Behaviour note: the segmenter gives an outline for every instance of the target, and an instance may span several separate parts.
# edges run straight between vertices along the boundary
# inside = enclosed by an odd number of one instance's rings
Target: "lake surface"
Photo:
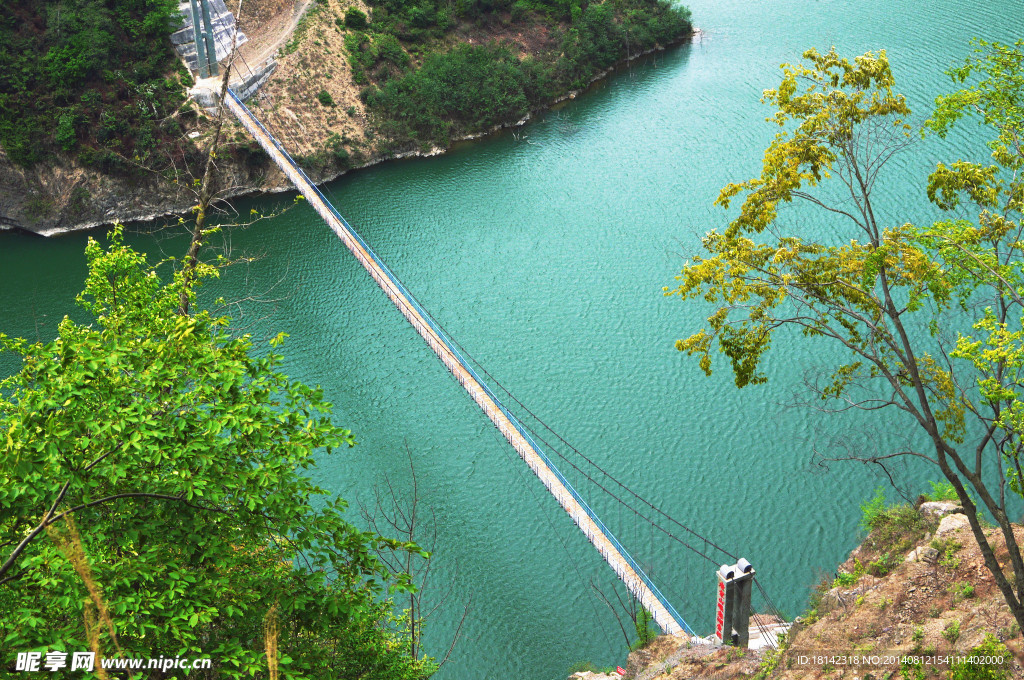
[[[672,344],[702,326],[706,309],[662,296],[706,229],[725,225],[728,215],[711,204],[724,184],[754,176],[773,133],[760,92],[779,83],[779,66],[809,48],[836,46],[845,56],[885,48],[918,122],[926,117],[934,97],[952,87],[942,73],[969,52],[972,35],[1009,42],[1024,33],[1024,4],[1017,0],[980,3],[795,0],[756,2],[695,0],[690,6],[705,38],[619,72],[589,92],[519,131],[461,146],[444,157],[386,164],[352,174],[326,187],[329,197],[449,332],[542,419],[617,478],[724,547],[751,560],[772,597],[790,617],[802,611],[810,584],[835,567],[858,542],[859,505],[884,481],[876,471],[852,464],[812,466],[813,452],[886,450],[916,436],[897,421],[829,417],[787,405],[824,348],[781,337],[767,362],[770,384],[737,391],[725,365],[709,379]],[[233,310],[241,325],[261,338],[288,331],[287,370],[292,377],[323,385],[341,423],[357,433],[357,448],[322,461],[317,481],[358,505],[387,477],[402,494],[410,482],[408,450],[414,462],[422,503],[436,518],[435,558],[439,576],[427,596],[440,597],[448,580],[456,590],[428,623],[428,647],[442,655],[469,598],[469,616],[441,680],[496,678],[562,679],[571,663],[585,659],[604,665],[625,664],[624,639],[614,616],[596,595],[592,580],[611,598],[612,572],[334,236],[305,205],[224,237],[235,253],[261,256],[232,268],[206,292],[241,301]],[[0,232],[0,331],[48,340],[83,284],[85,233],[47,240]],[[715,580],[712,565],[638,524],[606,499],[594,504],[698,633],[711,633]],[[930,139],[896,161],[878,201],[888,219],[921,223],[933,217],[920,187],[935,161],[959,159],[975,131],[970,128],[944,142]],[[152,255],[182,253],[185,243],[173,229],[148,234],[148,226],[130,240]],[[915,490],[924,491],[930,471],[906,467],[900,477]],[[830,228],[813,212],[791,215],[813,230]],[[280,202],[273,197],[255,203],[266,209]]]

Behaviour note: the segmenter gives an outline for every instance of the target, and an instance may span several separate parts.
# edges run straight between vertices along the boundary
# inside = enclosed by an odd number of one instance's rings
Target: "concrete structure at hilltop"
[[[205,10],[211,19],[209,28],[214,49],[214,62],[218,63],[227,58],[235,47],[239,47],[249,40],[243,32],[237,30],[237,23],[233,13],[228,10],[224,0],[203,0],[201,10]],[[192,72],[200,72],[201,60],[206,60],[206,45],[197,45],[192,6],[197,0],[186,0],[178,4],[183,21],[182,27],[171,35],[171,41],[176,51]]]
[[[232,52],[249,40],[238,28],[235,16],[227,7],[224,0],[186,0],[178,4],[182,19],[182,27],[171,35],[171,42],[179,56],[193,74],[197,74],[197,83],[189,92],[198,104],[206,109],[215,108],[219,89],[218,64],[231,56]],[[250,69],[248,64],[233,64],[235,75],[231,82],[231,87],[244,101],[254,95],[260,86],[268,80],[277,67],[276,61],[271,57],[254,69]],[[197,31],[196,19],[200,23]]]

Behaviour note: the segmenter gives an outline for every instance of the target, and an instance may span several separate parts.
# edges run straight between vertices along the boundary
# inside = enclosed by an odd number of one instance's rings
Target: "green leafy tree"
[[[632,647],[634,649],[641,649],[658,637],[658,632],[654,625],[653,617],[646,608],[639,606],[637,615],[634,621],[634,627],[637,635],[637,639]]]
[[[994,133],[989,164],[962,161],[938,166],[928,179],[927,194],[950,218],[921,227],[880,217],[900,213],[901,205],[879,205],[876,189],[887,163],[910,143],[909,108],[897,91],[885,53],[868,53],[850,61],[834,53],[805,52],[803,64],[785,65],[781,86],[764,94],[781,129],[765,153],[761,177],[724,187],[716,203],[726,208],[742,195],[739,213],[724,231],[711,231],[702,239],[707,255],[691,259],[668,294],[707,301],[715,308],[704,328],[677,343],[677,348],[699,358],[701,368],[710,375],[714,346],[729,359],[738,388],[767,380],[760,366],[778,329],[792,328],[846,352],[811,385],[825,410],[892,410],[917,427],[930,444],[922,450],[894,451],[857,459],[883,466],[896,457],[913,456],[938,466],[963,506],[987,567],[1018,623],[1024,627],[1024,561],[1007,512],[1007,491],[1021,494],[1021,456],[1024,403],[1018,396],[1024,376],[1024,254],[1022,248],[1024,93],[1024,42],[1012,47],[980,42],[978,51],[950,75],[965,88],[940,100],[928,129],[942,135],[963,116],[976,116]],[[778,219],[784,205],[795,201],[815,205],[829,221],[810,237]],[[980,507],[995,519],[1008,550],[1008,576],[981,524]]]
[[[190,677],[253,677],[273,671],[280,678],[420,678],[431,673],[432,661],[410,657],[406,622],[395,618],[385,593],[408,588],[408,578],[389,574],[374,554],[379,547],[418,552],[417,547],[359,530],[344,519],[345,502],[316,487],[306,475],[317,453],[353,446],[352,433],[332,423],[322,392],[285,377],[279,353],[259,354],[249,336],[232,337],[226,319],[194,308],[196,282],[218,271],[202,261],[178,270],[165,284],[157,273],[171,263],[154,265],[122,243],[120,228],[114,230],[108,250],[90,239],[86,252],[90,272],[78,301],[91,318],[87,325],[64,318],[53,342],[32,344],[0,335],[0,349],[19,355],[23,368],[0,383],[0,668],[12,665],[14,651],[92,649],[107,657],[209,656],[215,666]]]

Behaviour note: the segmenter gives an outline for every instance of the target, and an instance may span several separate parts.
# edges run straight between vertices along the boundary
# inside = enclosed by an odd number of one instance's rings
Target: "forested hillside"
[[[598,3],[585,0],[458,0],[453,3],[434,0],[374,0],[371,22],[360,10],[349,10],[343,22],[353,30],[345,39],[356,81],[366,85],[361,95],[375,117],[375,123],[386,138],[398,142],[409,140],[447,144],[453,134],[473,133],[512,120],[570,90],[584,87],[595,75],[627,56],[676,41],[691,32],[690,12],[665,0],[607,0]],[[493,39],[473,45],[476,31]],[[420,58],[411,66],[410,53]]]
[[[184,99],[183,84],[190,76],[180,70],[168,38],[178,22],[176,0],[9,0],[0,14],[0,143],[12,161],[24,167],[50,159],[57,150],[74,155],[82,165],[109,172],[128,172],[135,163],[151,168],[164,142],[180,133],[179,122],[172,116]]]

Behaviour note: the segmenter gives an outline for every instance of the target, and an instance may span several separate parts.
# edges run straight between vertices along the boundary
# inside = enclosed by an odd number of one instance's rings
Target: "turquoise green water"
[[[778,84],[778,63],[797,59],[802,49],[835,45],[847,55],[885,47],[912,107],[922,120],[933,97],[949,87],[940,72],[968,52],[971,35],[1010,41],[1024,32],[1024,7],[1019,0],[978,3],[968,10],[952,0],[915,3],[786,0],[786,2],[691,2],[696,23],[708,32],[703,41],[633,67],[522,130],[461,147],[441,158],[387,164],[351,175],[326,187],[328,195],[442,324],[538,415],[616,476],[725,547],[752,560],[775,601],[790,614],[798,613],[818,572],[831,570],[857,542],[858,505],[882,480],[874,470],[839,463],[826,472],[811,465],[813,451],[881,450],[914,437],[901,423],[837,418],[785,406],[822,349],[781,339],[768,362],[770,385],[737,391],[725,370],[708,379],[671,344],[701,325],[705,310],[660,295],[704,232],[727,218],[711,204],[722,184],[754,175],[773,131],[758,100],[762,89]],[[454,595],[429,623],[428,645],[442,654],[461,614],[460,599],[472,598],[462,637],[438,678],[563,678],[570,663],[584,658],[607,666],[624,663],[623,639],[614,618],[592,593],[591,577],[610,594],[611,572],[381,293],[309,207],[226,235],[234,251],[263,257],[230,270],[215,291],[238,303],[239,323],[261,337],[286,330],[289,374],[324,386],[341,422],[358,434],[359,447],[323,463],[318,481],[355,502],[387,475],[399,488],[408,482],[406,447],[412,452],[424,505],[436,513],[437,597],[447,579],[457,584]],[[0,327],[7,333],[47,339],[82,285],[84,234],[46,240],[0,232]],[[596,507],[643,563],[654,563],[654,578],[699,633],[711,633],[713,567],[672,548],[605,502]],[[919,188],[931,164],[963,155],[966,136],[920,145],[896,163],[879,202],[891,220],[922,222],[933,216]],[[181,252],[184,243],[171,230],[132,237],[151,254]],[[899,474],[910,486],[923,484],[924,472],[905,468]],[[788,219],[822,229],[809,213],[795,213]]]

